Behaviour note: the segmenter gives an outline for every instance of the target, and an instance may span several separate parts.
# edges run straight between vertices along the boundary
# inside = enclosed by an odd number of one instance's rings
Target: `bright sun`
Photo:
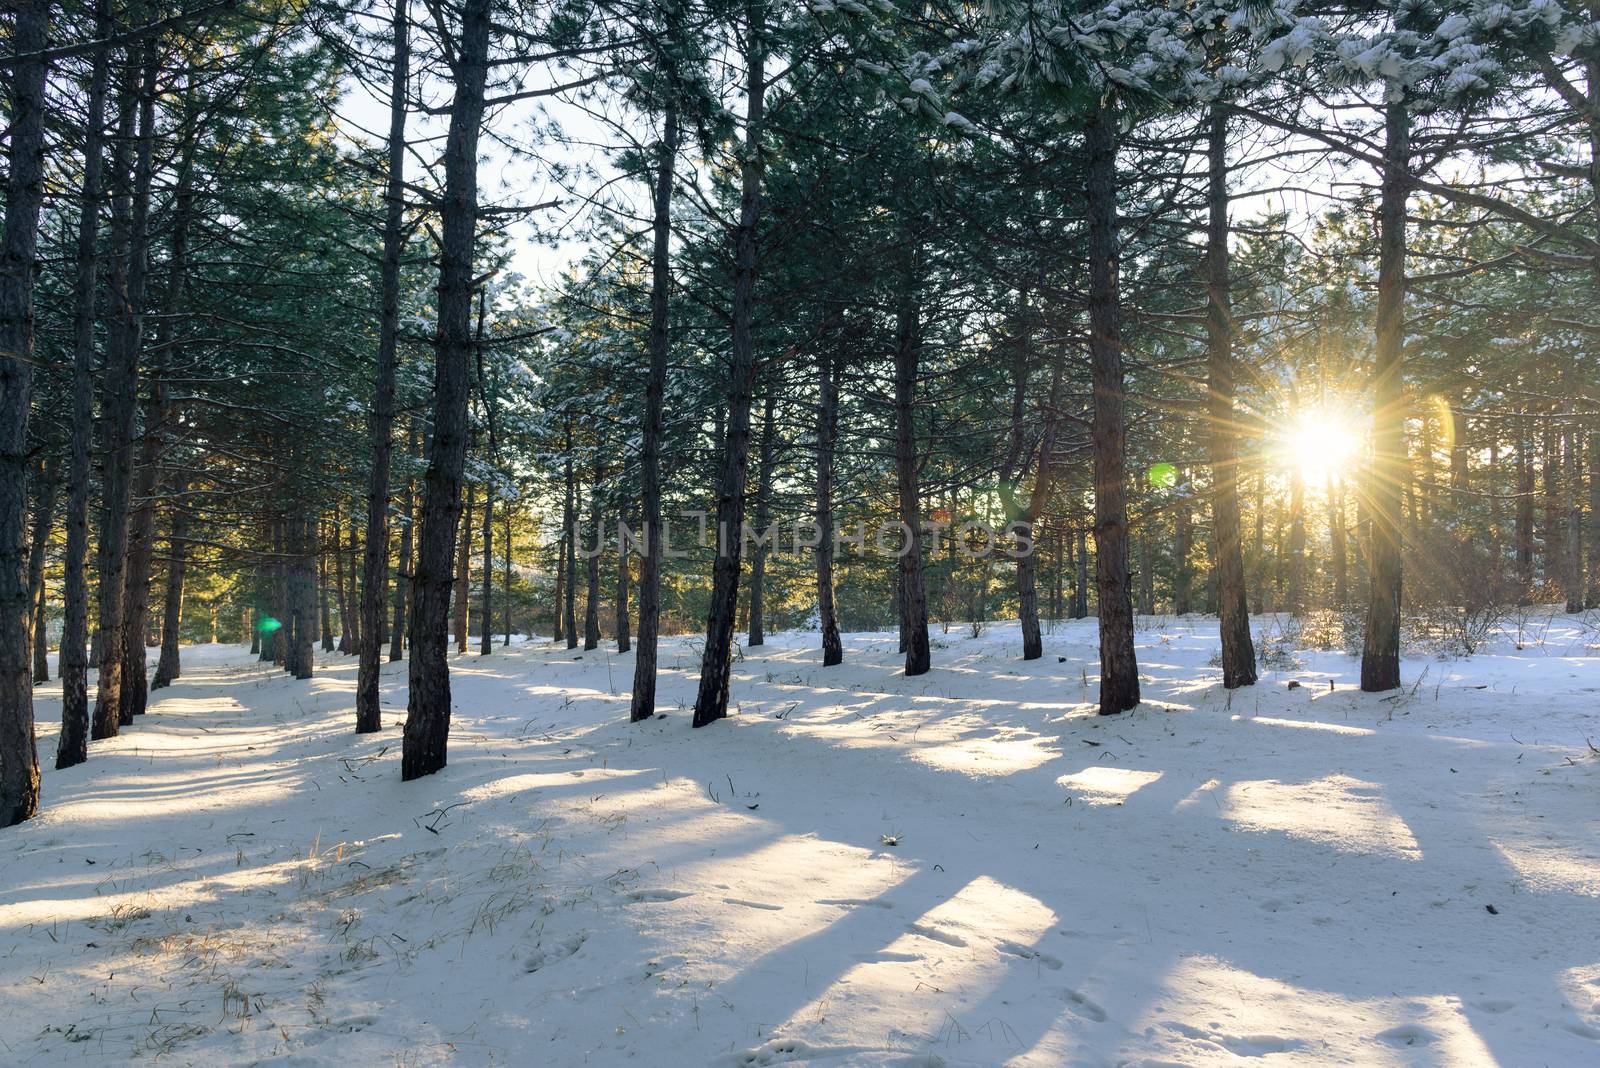
[[[1287,463],[1298,467],[1307,481],[1318,482],[1333,474],[1344,474],[1358,455],[1361,437],[1347,416],[1333,410],[1318,410],[1302,414],[1283,436]]]

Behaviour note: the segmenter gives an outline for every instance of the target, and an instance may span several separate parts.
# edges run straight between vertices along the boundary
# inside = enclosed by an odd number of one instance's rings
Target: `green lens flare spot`
[[[1174,464],[1164,462],[1153,464],[1148,471],[1149,482],[1152,487],[1162,489],[1175,487],[1177,480],[1177,470]]]
[[[281,629],[282,625],[281,621],[271,617],[263,617],[258,624],[258,630],[264,633],[271,633]]]

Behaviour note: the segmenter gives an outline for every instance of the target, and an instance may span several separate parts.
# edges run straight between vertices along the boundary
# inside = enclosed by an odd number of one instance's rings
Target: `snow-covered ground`
[[[1599,737],[1600,663],[1583,620],[1558,616],[1526,650],[1504,643],[1469,661],[1408,660],[1408,691],[1385,698],[1355,692],[1355,661],[1323,652],[1230,697],[1217,682],[1213,620],[1146,621],[1139,650],[1147,703],[1121,718],[1096,718],[1094,621],[1061,625],[1047,635],[1044,660],[1021,663],[1015,627],[937,633],[931,674],[902,678],[892,635],[848,635],[844,667],[822,669],[813,634],[780,634],[736,665],[733,718],[703,731],[688,727],[697,662],[689,639],[665,643],[659,719],[625,723],[632,657],[530,644],[453,662],[456,710],[448,769],[420,783],[398,781],[404,665],[385,667],[385,732],[352,734],[353,661],[319,654],[317,679],[299,683],[229,647],[185,649],[185,679],[155,696],[149,715],[74,771],[46,774],[43,817],[0,834],[0,1062],[330,1065],[853,1065],[1388,1064],[1600,1064],[1600,765],[1585,740]],[[53,757],[59,686],[40,691],[41,757]]]

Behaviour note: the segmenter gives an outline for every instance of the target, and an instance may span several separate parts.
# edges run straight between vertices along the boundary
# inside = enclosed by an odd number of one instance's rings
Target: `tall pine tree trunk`
[[[394,598],[394,604],[389,661],[394,662],[401,660],[405,653],[410,577],[413,567],[413,541],[415,510],[415,479],[408,473],[404,494]],[[408,422],[408,442],[407,455],[412,461],[418,458],[419,444],[416,418],[410,418]]]
[[[834,459],[837,433],[837,385],[831,353],[825,348],[818,361],[818,387],[819,401],[817,421],[816,520],[818,531],[818,544],[815,550],[817,601],[824,667],[842,663],[842,649],[834,597],[835,526],[833,512]]]
[[[58,482],[58,459],[52,456],[44,461],[35,500],[27,569],[27,586],[30,609],[29,633],[32,656],[32,682],[41,683],[49,680],[45,623],[45,593],[44,574],[48,542],[54,521],[54,511]]]
[[[485,486],[482,545],[482,580],[480,614],[480,656],[492,653],[494,624],[493,609],[493,531],[495,488],[492,483]]]
[[[658,149],[653,191],[652,247],[648,357],[640,461],[640,500],[642,511],[638,592],[639,618],[633,685],[630,700],[630,721],[640,721],[654,715],[659,631],[662,524],[660,463],[664,400],[669,346],[670,249],[672,194],[679,135],[676,97],[669,96],[662,120],[662,141]],[[669,91],[673,88],[668,67]]]
[[[1224,687],[1230,689],[1254,683],[1258,677],[1249,622],[1238,493],[1239,474],[1236,414],[1234,404],[1235,370],[1231,292],[1227,172],[1228,109],[1220,105],[1213,110],[1208,131],[1208,221],[1206,255],[1207,312],[1207,388],[1208,442],[1212,481],[1211,497],[1216,593]]]
[[[74,294],[71,444],[68,477],[67,534],[63,585],[64,623],[57,666],[63,689],[62,723],[55,760],[58,770],[86,761],[90,714],[87,697],[88,577],[88,517],[91,467],[90,456],[94,428],[95,298],[97,289],[99,220],[102,194],[104,119],[109,72],[108,50],[102,46],[93,55],[84,131],[84,168],[79,203]],[[97,0],[95,11],[95,37],[102,40],[110,34],[109,0]]]
[[[177,497],[173,506],[168,546],[167,579],[163,613],[161,645],[156,673],[151,683],[152,690],[166,687],[181,676],[180,649],[183,595],[185,579],[189,513],[181,499],[188,486],[186,480],[181,480],[176,485]],[[325,614],[327,604],[324,600],[323,609]]]
[[[770,498],[772,490],[775,424],[775,399],[770,393],[764,401],[759,460],[755,524],[756,543],[752,549],[748,619],[748,646],[753,647],[764,645],[765,574],[769,547],[766,535],[770,520]]]
[[[567,416],[565,427],[565,450],[563,520],[564,534],[562,567],[565,578],[564,600],[560,603],[567,649],[576,648],[579,643],[576,614],[576,595],[577,575],[576,568],[578,532],[576,528],[578,523],[573,451],[573,434],[571,417]],[[558,593],[562,591],[558,580]]]
[[[1360,682],[1362,691],[1377,692],[1400,687],[1399,657],[1401,589],[1401,495],[1408,467],[1404,441],[1405,408],[1402,374],[1406,277],[1406,207],[1410,186],[1410,115],[1403,97],[1387,104],[1379,215],[1379,261],[1374,369],[1372,387],[1374,402],[1373,458],[1367,497],[1370,503],[1370,597],[1367,611]]]
[[[583,649],[587,651],[597,648],[601,639],[599,621],[600,559],[603,546],[603,536],[600,504],[601,490],[597,473],[591,486],[590,529],[591,542],[585,550],[586,581]]]
[[[365,734],[382,729],[379,701],[380,640],[386,606],[391,466],[400,294],[400,273],[404,239],[404,166],[406,143],[406,101],[409,67],[409,24],[406,0],[395,0],[392,35],[391,84],[380,295],[379,338],[370,431],[370,472],[367,498],[366,535],[361,588],[361,616],[369,640],[362,645],[359,656],[356,701],[356,732]]]
[[[928,620],[922,548],[922,525],[915,417],[915,392],[920,369],[921,339],[920,309],[917,301],[915,252],[907,247],[901,269],[896,314],[896,337],[894,391],[895,431],[895,456],[898,508],[904,542],[899,560],[899,593],[905,676],[926,674],[931,664],[927,627]]]
[[[353,639],[351,623],[351,606],[347,593],[344,572],[344,560],[340,523],[337,517],[333,520],[330,532],[331,538],[331,549],[334,571],[334,590],[340,622],[340,637],[336,648],[339,653],[347,655],[353,651]]]
[[[26,511],[28,456],[27,427],[31,403],[34,338],[33,290],[39,219],[44,190],[44,128],[46,64],[42,59],[28,59],[12,64],[10,82],[7,177],[3,240],[0,244],[0,353],[0,443],[0,828],[32,818],[38,810],[40,777],[35,743],[28,635],[32,614],[22,554]],[[15,55],[35,54],[45,48],[50,4],[42,0],[12,0],[11,52]]]
[[[446,765],[450,709],[450,682],[445,646],[456,532],[459,522],[461,485],[467,447],[470,364],[475,344],[471,335],[471,308],[477,205],[477,146],[483,113],[490,31],[490,0],[464,0],[453,65],[455,91],[444,155],[445,187],[440,209],[441,235],[432,445],[422,511],[422,527],[413,579],[408,713],[404,734],[401,778],[408,781],[437,771]]]
[[[1080,526],[1075,532],[1074,569],[1074,579],[1071,618],[1076,619],[1088,618],[1088,570],[1087,531]]]
[[[153,40],[147,43],[139,83],[124,88],[114,171],[118,185],[113,203],[113,266],[110,291],[112,309],[102,393],[104,477],[100,548],[100,637],[98,686],[93,721],[93,738],[114,737],[130,709],[121,699],[126,652],[125,610],[132,488],[136,397],[148,263],[148,231],[154,127],[155,50]],[[138,116],[136,147],[130,167],[128,137],[136,111]]]
[[[748,465],[750,413],[756,368],[753,332],[755,304],[754,287],[759,264],[758,239],[764,159],[762,148],[766,86],[765,7],[759,0],[746,4],[746,116],[740,164],[741,192],[740,211],[735,233],[727,426],[716,513],[716,553],[700,679],[692,723],[697,728],[725,717],[729,694],[742,541],[742,530]]]
[[[1089,227],[1089,342],[1094,400],[1092,423],[1096,564],[1101,672],[1099,713],[1115,714],[1138,705],[1140,697],[1129,574],[1128,524],[1126,498],[1123,344],[1120,329],[1115,115],[1102,104],[1087,129],[1088,174],[1086,196]]]

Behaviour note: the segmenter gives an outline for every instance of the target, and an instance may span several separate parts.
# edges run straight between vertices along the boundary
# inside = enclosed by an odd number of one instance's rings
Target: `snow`
[[[1599,764],[1587,747],[1600,673],[1588,620],[1558,614],[1468,660],[1407,659],[1403,694],[1356,692],[1356,662],[1341,653],[1301,652],[1302,666],[1230,695],[1217,683],[1215,621],[1144,619],[1138,644],[1146,703],[1124,717],[1096,718],[1094,621],[1060,624],[1047,633],[1044,660],[1021,663],[1015,626],[935,632],[934,671],[904,679],[890,634],[847,635],[845,666],[822,669],[813,634],[778,634],[735,666],[733,718],[695,732],[684,709],[695,688],[695,643],[671,638],[662,649],[662,719],[625,723],[632,657],[530,644],[452,664],[457,709],[447,770],[411,785],[397,778],[404,665],[385,665],[385,731],[352,735],[353,659],[319,654],[317,678],[299,683],[229,647],[185,649],[185,678],[153,696],[150,714],[76,770],[45,773],[45,814],[0,836],[0,1060],[8,1064],[209,1064],[895,1065],[1330,1064],[1591,1064],[1600,1059]],[[40,721],[58,716],[59,686],[41,689]]]

